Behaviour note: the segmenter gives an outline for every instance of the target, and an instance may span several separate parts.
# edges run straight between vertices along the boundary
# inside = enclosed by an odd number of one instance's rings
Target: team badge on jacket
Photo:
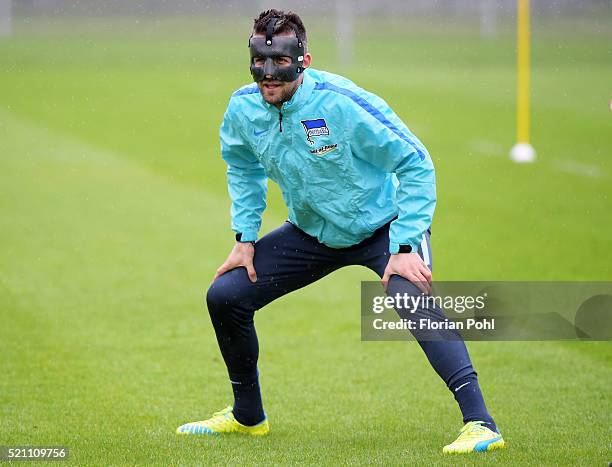
[[[325,121],[323,118],[318,118],[320,119],[306,120],[301,121],[302,124],[306,133],[306,138],[309,143],[314,145],[313,137],[323,136],[329,135],[330,133]]]

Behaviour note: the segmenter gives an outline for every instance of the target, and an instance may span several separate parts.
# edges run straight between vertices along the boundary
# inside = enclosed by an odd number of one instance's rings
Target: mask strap
[[[290,23],[287,24],[290,26],[294,33],[298,42],[298,47],[303,48],[303,46],[302,42],[299,38],[298,31],[297,27]]]
[[[270,47],[272,44],[272,37],[277,23],[283,19],[279,17],[272,17],[268,22],[266,28],[266,44]],[[298,40],[298,47],[303,48],[302,42],[298,36],[298,32],[297,28],[293,25],[289,23],[289,25],[294,32],[295,35]],[[250,40],[249,45],[250,47]]]
[[[266,35],[266,44],[269,46],[273,45],[272,44],[272,38],[275,26],[282,19],[278,17],[274,17],[269,20],[267,24]]]

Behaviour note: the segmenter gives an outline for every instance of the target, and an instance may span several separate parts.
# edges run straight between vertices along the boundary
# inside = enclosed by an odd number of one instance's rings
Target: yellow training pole
[[[517,141],[511,152],[511,158],[516,162],[524,163],[534,161],[536,156],[535,151],[529,142],[530,118],[530,4],[529,0],[517,0],[517,110]]]
[[[529,0],[518,0],[518,29],[517,33],[518,41],[517,66],[518,70],[517,91],[517,142],[529,143],[529,97],[530,51]]]

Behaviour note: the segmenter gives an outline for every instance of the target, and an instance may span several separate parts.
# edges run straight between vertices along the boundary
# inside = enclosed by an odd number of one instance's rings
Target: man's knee
[[[215,316],[222,311],[227,302],[226,299],[227,293],[224,287],[220,283],[220,278],[212,283],[208,289],[206,296],[206,302],[209,313],[211,317],[214,321]]]
[[[249,297],[252,295],[252,288],[247,280],[246,283],[240,275],[245,271],[233,270],[221,276],[214,281],[209,288],[206,294],[206,301],[209,313],[213,321],[235,314],[248,313],[254,311],[253,306]]]

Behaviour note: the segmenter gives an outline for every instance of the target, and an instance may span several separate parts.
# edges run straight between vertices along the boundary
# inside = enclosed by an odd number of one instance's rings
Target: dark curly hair
[[[276,23],[274,30],[274,34],[277,34],[296,31],[297,38],[304,43],[304,48],[306,48],[307,40],[306,29],[300,17],[295,13],[290,11],[286,12],[282,10],[272,9],[261,12],[259,16],[254,19],[254,24],[253,33],[262,34],[266,33],[266,28],[269,20],[275,17],[280,18],[280,21]]]

